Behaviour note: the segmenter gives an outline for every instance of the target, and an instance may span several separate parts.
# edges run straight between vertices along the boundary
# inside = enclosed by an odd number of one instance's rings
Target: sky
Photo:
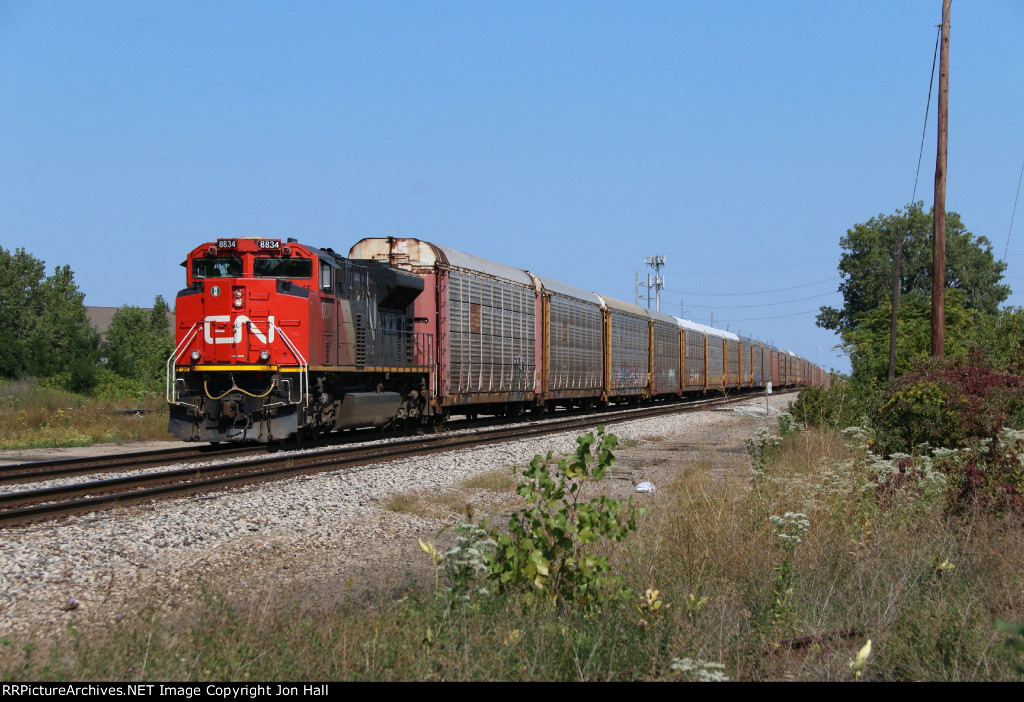
[[[645,256],[665,255],[663,311],[760,338],[823,365],[849,371],[836,336],[813,323],[820,305],[838,305],[840,239],[854,224],[905,206],[913,197],[941,0],[619,1],[428,2],[112,0],[0,0],[0,247],[25,249],[48,266],[70,265],[88,306],[150,306],[158,293],[171,302],[185,280],[180,263],[194,246],[225,236],[289,237],[344,253],[362,237],[410,235],[632,302],[637,270],[646,282]],[[1024,290],[1024,205],[1013,209],[1024,158],[1024,4],[1017,0],[952,4],[947,209],[959,212],[970,232],[990,239],[997,259],[1007,250],[1007,284]],[[934,95],[915,198],[931,207],[936,144]],[[1016,291],[1006,303],[1024,304]]]

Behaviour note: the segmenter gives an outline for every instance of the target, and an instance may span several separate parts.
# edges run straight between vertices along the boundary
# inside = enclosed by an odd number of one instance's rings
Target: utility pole
[[[635,271],[635,303],[638,307],[639,303],[639,271],[637,268]]]
[[[663,255],[653,255],[645,258],[645,263],[656,271],[653,284],[648,274],[648,308],[650,308],[650,288],[652,284],[656,291],[656,308],[660,313],[660,291],[664,286],[664,279],[660,274],[661,269],[666,263],[666,257]]]
[[[933,222],[934,235],[933,244],[933,257],[931,350],[933,357],[944,357],[944,298],[945,276],[945,202],[948,135],[948,99],[950,16],[951,0],[943,0],[940,58],[938,107],[938,136],[935,178]]]
[[[896,243],[892,287],[892,304],[890,334],[888,377],[890,381],[894,379],[895,366],[898,310],[901,285],[900,267],[901,263],[901,252],[903,241],[902,227],[897,224],[896,233]]]

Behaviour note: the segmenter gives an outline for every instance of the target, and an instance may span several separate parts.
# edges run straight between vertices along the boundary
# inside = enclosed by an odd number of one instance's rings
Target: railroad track
[[[81,457],[11,464],[0,467],[0,485],[70,477],[76,474],[109,472],[119,470],[133,470],[143,467],[204,460],[254,452],[250,447],[190,446],[185,445],[175,448],[87,457]]]
[[[315,441],[273,444],[250,443],[246,444],[195,445],[183,444],[179,447],[146,451],[6,464],[0,467],[0,485],[69,478],[76,475],[135,470],[143,467],[200,462],[240,456],[258,456],[278,452],[292,452],[306,449],[371,440],[381,437],[380,431],[372,429],[363,429],[339,434],[333,434]],[[496,421],[490,420],[450,422],[452,429],[492,425]]]
[[[14,466],[22,471],[3,478],[8,482],[67,477],[76,473],[135,469],[176,460],[190,461],[231,458],[239,460],[44,488],[0,494],[0,527],[10,527],[77,513],[95,511],[242,484],[250,484],[302,474],[346,468],[514,440],[675,413],[700,411],[751,399],[749,394],[681,403],[577,415],[510,427],[506,426],[459,434],[443,432],[427,436],[367,446],[342,446],[313,453],[277,451],[268,455],[266,449],[240,448],[215,451],[192,448],[127,454],[116,457],[107,456],[92,463],[76,462],[72,459]],[[60,466],[54,464],[65,464],[72,472],[60,474]]]

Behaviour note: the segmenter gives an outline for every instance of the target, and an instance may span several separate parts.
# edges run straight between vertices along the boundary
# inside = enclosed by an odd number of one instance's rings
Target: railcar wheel
[[[449,410],[443,410],[445,411],[435,413],[431,419],[434,431],[438,432],[442,430],[449,417]]]

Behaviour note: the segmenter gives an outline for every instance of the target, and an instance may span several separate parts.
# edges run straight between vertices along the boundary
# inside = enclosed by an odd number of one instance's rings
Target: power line
[[[1004,249],[1004,255],[1002,259],[1005,263],[1008,247],[1013,225],[1021,184],[1021,180],[1024,179],[1024,164],[1022,164],[1021,176],[1019,178],[1017,191],[1013,208],[1010,225],[1007,238],[1006,246]]]
[[[783,318],[799,316],[820,312],[819,308],[796,313],[755,318],[724,320],[716,320],[717,325],[753,321],[759,321]],[[696,319],[692,321],[702,321]]]
[[[941,34],[941,25],[939,25],[937,32],[935,48],[933,55],[933,62],[926,106],[926,112],[923,129],[916,174],[912,199],[911,203],[915,202],[917,188],[925,140],[925,136],[927,125],[934,80],[936,62]]]
[[[707,296],[740,296],[757,295],[773,293],[797,289],[811,286],[840,279],[840,276],[834,276],[831,278],[795,286],[771,290],[750,292],[746,293],[714,293],[690,292],[666,289],[667,292],[672,292],[677,294]]]
[[[687,304],[687,308],[722,309],[756,308],[789,304],[796,302],[819,298],[838,293],[838,291],[831,291],[826,293],[789,300],[777,302],[746,305],[693,305]]]
[[[680,273],[680,275],[722,275],[749,272],[755,272],[769,270],[773,270],[803,266],[824,261],[833,261],[835,258],[830,256],[805,262],[768,267],[768,266],[746,269],[732,269],[721,271],[708,271],[704,270],[698,271],[693,271]]]

